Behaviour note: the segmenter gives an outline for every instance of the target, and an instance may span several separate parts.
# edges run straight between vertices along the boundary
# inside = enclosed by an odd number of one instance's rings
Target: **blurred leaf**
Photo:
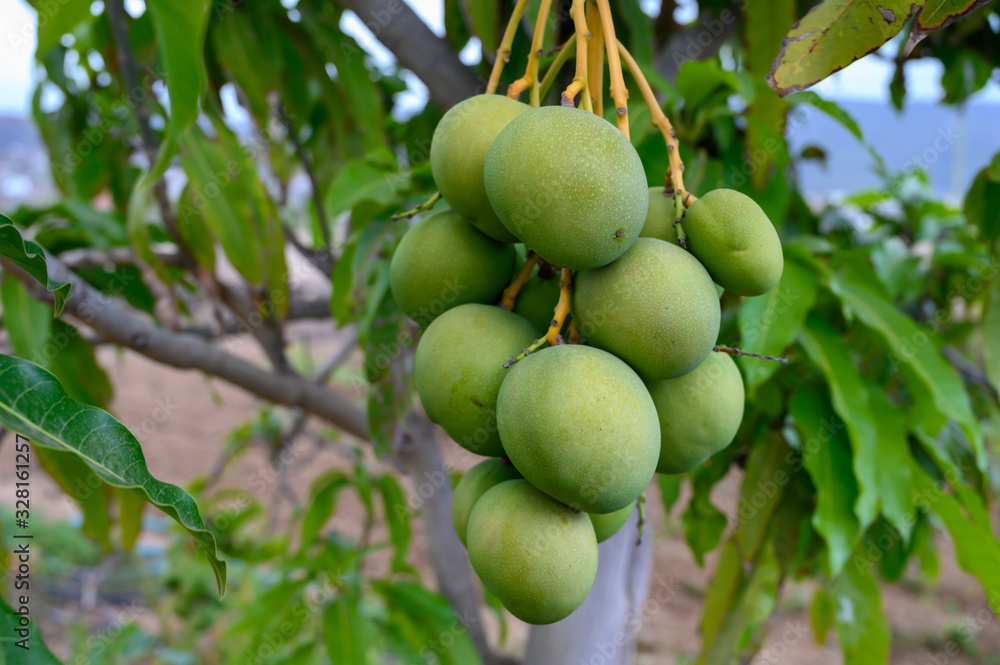
[[[992,163],[977,174],[964,200],[963,210],[970,224],[978,224],[984,238],[993,238],[1000,235],[1000,153],[994,156]]]
[[[845,308],[856,314],[861,321],[884,339],[890,350],[890,360],[895,368],[909,370],[903,375],[917,378],[929,391],[936,409],[959,424],[968,438],[980,469],[985,469],[986,453],[978,420],[973,413],[961,379],[955,369],[944,359],[933,340],[916,323],[874,292],[866,285],[848,276],[833,275],[829,286],[841,299]]]
[[[425,659],[434,654],[442,665],[483,665],[467,629],[461,622],[460,618],[444,598],[416,584],[405,582],[396,583],[378,583],[376,589],[383,595],[390,606],[405,612],[412,621],[422,626],[428,639],[413,645]],[[445,646],[445,635],[452,637],[451,645]]]
[[[352,161],[337,175],[325,196],[325,204],[328,216],[332,219],[341,213],[352,208],[361,201],[372,200],[387,206],[394,202],[396,193],[393,182],[394,169],[381,160],[369,158]]]
[[[853,509],[858,496],[858,489],[852,466],[850,445],[838,431],[843,427],[837,423],[830,407],[813,389],[800,388],[791,396],[790,413],[802,438],[802,461],[816,488],[817,496],[813,524],[827,544],[827,557],[831,575],[838,575],[848,560],[860,534],[860,526]]]
[[[113,486],[142,489],[153,504],[184,527],[202,546],[215,573],[220,595],[224,594],[226,583],[226,563],[218,558],[214,536],[205,527],[194,499],[180,488],[157,480],[149,474],[139,443],[124,425],[102,410],[81,404],[68,397],[54,376],[36,365],[0,354],[0,425],[28,437],[34,444],[76,454],[104,480]]]
[[[494,52],[498,49],[497,35],[498,31],[498,21],[497,17],[498,5],[492,0],[459,0],[473,32],[479,37],[485,51]]]
[[[394,571],[406,570],[406,560],[409,550],[411,535],[410,520],[410,510],[401,487],[396,479],[391,474],[384,474],[377,479],[378,487],[384,503],[386,519],[394,549],[392,567]]]
[[[357,601],[353,596],[342,594],[327,606],[324,618],[323,638],[331,661],[337,665],[367,665],[371,662],[368,655],[372,637],[372,628],[369,621],[362,616],[359,610]]]
[[[884,167],[884,162],[873,146],[865,140],[861,128],[855,119],[841,106],[835,102],[823,98],[813,91],[802,91],[788,97],[786,101],[797,107],[806,104],[822,112],[849,131],[868,152],[879,167]],[[797,115],[802,112],[797,112],[795,126],[801,125],[807,116]]]
[[[710,487],[706,488],[699,483],[695,482],[693,495],[687,509],[682,518],[685,528],[685,538],[699,566],[704,566],[704,555],[715,548],[719,543],[728,523],[727,516],[712,504],[709,493]]]
[[[45,364],[44,351],[53,326],[52,307],[33,298],[25,287],[13,275],[5,274],[0,279],[0,302],[3,312],[3,327],[7,332],[10,344],[16,354],[22,358],[32,360],[39,364]]]
[[[995,391],[1000,395],[1000,345],[994,342],[1000,339],[1000,278],[995,275],[991,281],[989,293],[989,299],[983,316],[982,329],[982,350],[986,374]]]
[[[825,0],[812,9],[789,30],[766,80],[773,90],[782,96],[807,88],[883,45],[904,27],[915,6],[919,7],[923,3],[906,0],[887,0],[879,5],[863,0]]]
[[[944,104],[956,104],[965,100],[973,94],[981,89],[989,82],[994,65],[977,52],[970,50],[963,50],[954,61],[944,69],[941,78],[941,84],[945,91]]]
[[[183,190],[177,206],[177,223],[179,235],[191,252],[199,265],[211,271],[215,270],[215,247],[211,227],[205,217],[206,207],[200,199],[193,182],[189,181]]]
[[[91,18],[90,10],[91,0],[61,0],[57,5],[53,3],[40,3],[37,9],[39,13],[38,18],[36,57],[40,59],[47,51],[58,44],[63,35],[72,32],[74,28],[86,19]]]
[[[71,295],[71,283],[53,280],[49,278],[45,255],[41,247],[29,240],[24,239],[11,220],[0,213],[0,254],[27,272],[52,293],[54,298],[54,308],[53,315],[57,316],[61,313],[66,301]]]
[[[829,631],[833,624],[835,612],[834,601],[830,593],[825,589],[821,587],[817,587],[814,593],[810,614],[810,620],[814,635],[817,644],[821,645],[825,645]]]
[[[4,595],[0,593],[0,632],[3,636],[0,640],[0,655],[5,662],[10,665],[61,665],[60,661],[49,651],[39,632],[38,627],[34,621],[28,620],[27,625],[22,625],[20,621],[21,615],[5,601]],[[20,634],[20,630],[26,631]],[[21,640],[25,641],[19,644]]]
[[[844,665],[884,665],[889,659],[890,631],[888,620],[883,610],[879,588],[868,567],[851,565],[847,567],[831,587],[831,593],[836,609],[835,615],[839,640],[844,656]]]
[[[904,540],[908,540],[912,523],[906,523],[912,509],[908,469],[909,451],[905,436],[906,416],[882,393],[883,387],[872,385],[870,390],[841,338],[825,319],[816,313],[811,313],[799,341],[812,361],[823,373],[829,386],[835,411],[844,420],[854,453],[853,467],[860,493],[854,508],[862,529],[871,526],[881,509],[903,535]]]
[[[918,12],[911,27],[910,34],[904,48],[904,54],[908,56],[916,45],[928,35],[971,13],[988,2],[990,0],[927,0],[925,4]]]
[[[657,474],[657,481],[663,503],[665,515],[668,515],[678,499],[680,495],[682,475]]]
[[[122,533],[123,549],[127,552],[131,551],[141,532],[143,512],[146,504],[146,499],[142,492],[134,489],[128,489],[116,488],[114,493],[119,505],[119,517]]]
[[[343,488],[349,485],[349,481],[344,473],[340,471],[332,471],[316,479],[313,484],[310,493],[309,507],[303,520],[302,529],[302,547],[306,548],[314,542],[318,533],[330,518],[334,512],[338,495]]]
[[[77,329],[61,320],[54,320],[52,334],[49,344],[57,351],[49,362],[40,364],[53,373],[69,396],[76,401],[106,409],[113,394],[113,388],[109,377],[97,361],[93,345],[84,339]]]
[[[110,552],[112,548],[110,536],[111,522],[108,485],[78,457],[74,453],[36,446],[34,450],[36,459],[45,471],[56,483],[64,493],[78,504],[83,515],[82,531],[102,547],[105,553]]]
[[[163,175],[177,151],[181,135],[197,117],[200,97],[205,84],[206,78],[202,54],[211,0],[190,0],[178,3],[171,0],[146,0],[146,6],[151,16],[156,34],[156,39],[166,70],[165,77],[170,103],[170,120],[165,139],[160,146],[155,162],[136,185],[137,189],[148,189]]]
[[[739,523],[732,537],[743,559],[747,560],[755,558],[762,546],[768,531],[772,514],[782,501],[793,472],[789,461],[795,457],[780,435],[773,433],[762,437],[751,446],[746,462],[745,473],[741,486],[738,513]]]
[[[734,73],[723,69],[713,60],[687,60],[678,70],[676,82],[677,93],[684,101],[686,112],[696,113],[702,106],[701,112],[707,112],[713,101],[717,101],[718,96],[724,99],[738,89],[738,82]]]
[[[798,335],[807,314],[815,302],[817,287],[816,275],[812,271],[795,261],[786,259],[782,275],[778,285],[766,294],[745,299],[738,313],[741,350],[759,354],[781,356]],[[747,392],[752,397],[758,385],[770,378],[780,366],[776,363],[764,361],[754,358],[739,358],[738,361],[744,371]]]

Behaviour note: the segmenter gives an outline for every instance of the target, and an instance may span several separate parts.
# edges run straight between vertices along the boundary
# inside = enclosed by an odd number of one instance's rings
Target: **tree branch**
[[[183,369],[195,369],[217,377],[273,403],[299,408],[316,415],[354,436],[368,440],[367,416],[341,395],[321,387],[304,377],[294,374],[277,374],[269,372],[226,352],[194,335],[174,333],[152,325],[137,312],[99,292],[63,266],[58,259],[47,256],[49,274],[53,279],[71,282],[73,295],[66,303],[65,312],[89,326],[108,341],[130,348],[147,357],[167,365]],[[23,282],[37,299],[52,302],[52,294],[29,275],[5,258],[0,257],[0,265]]]
[[[395,55],[401,65],[411,71],[427,85],[431,99],[441,107],[446,109],[473,95],[485,90],[486,82],[478,78],[469,67],[463,64],[448,43],[435,35],[411,8],[401,0],[338,0],[344,7],[353,11],[383,45]]]

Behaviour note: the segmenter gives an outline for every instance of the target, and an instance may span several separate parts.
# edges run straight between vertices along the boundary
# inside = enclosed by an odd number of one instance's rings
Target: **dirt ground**
[[[98,356],[117,388],[112,411],[139,436],[151,473],[162,480],[181,485],[211,469],[217,460],[226,435],[260,406],[259,401],[240,390],[197,373],[168,369],[133,353],[103,347]],[[914,572],[903,583],[883,588],[884,607],[893,631],[891,663],[902,665],[1000,665],[1000,624],[990,614],[979,584],[955,565],[950,544],[942,537],[940,578],[934,583],[921,582]],[[657,525],[653,585],[680,580],[682,590],[649,616],[639,635],[639,664],[687,664],[697,655],[700,642],[698,625],[704,593],[716,559],[711,555],[704,569],[697,566],[684,540],[679,518],[686,500],[682,497],[670,516],[664,517],[657,501],[651,501],[651,521]],[[816,645],[809,627],[810,586],[791,584],[786,587],[770,626],[768,642],[755,662],[765,665],[829,665],[843,661],[833,632],[825,646]],[[266,455],[256,448],[231,465],[219,486],[254,488],[266,483],[265,498],[274,494],[279,482],[266,472]],[[57,655],[66,655],[58,627],[93,609],[99,588],[81,592],[81,597],[44,610],[50,615],[37,617],[47,635],[52,624]],[[317,474],[348,460],[342,448],[331,446],[297,460],[290,468],[290,486],[301,492]],[[39,470],[32,479],[36,508],[50,517],[66,516],[75,509]],[[326,326],[302,323],[293,328],[294,339],[320,359],[337,345]],[[344,499],[334,525],[349,532],[358,532],[363,517],[358,503]],[[738,495],[739,479],[734,473],[718,486],[714,500],[719,507],[731,511]],[[419,523],[415,521],[413,562],[429,584],[433,582]],[[442,435],[442,444],[448,462],[460,467],[469,467],[468,457]],[[954,656],[956,643],[949,644],[958,626],[973,625],[974,637]],[[528,629],[511,618],[511,651],[521,649]],[[7,498],[13,495],[10,475],[4,473],[0,483],[0,505],[7,506]],[[230,348],[244,356],[255,357],[254,349],[242,341]]]

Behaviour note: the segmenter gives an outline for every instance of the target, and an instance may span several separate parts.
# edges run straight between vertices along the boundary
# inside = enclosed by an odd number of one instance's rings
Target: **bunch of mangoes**
[[[732,442],[743,418],[744,390],[740,372],[729,354],[713,353],[720,325],[720,288],[745,296],[760,295],[777,285],[783,265],[781,245],[773,225],[751,198],[731,190],[714,190],[690,205],[683,219],[687,247],[679,246],[673,199],[660,188],[649,188],[637,151],[615,126],[588,111],[564,107],[532,107],[499,95],[477,95],[449,110],[435,130],[430,157],[433,176],[449,208],[427,215],[408,230],[391,259],[391,290],[404,312],[424,327],[415,358],[415,384],[427,415],[463,448],[488,458],[468,471],[455,488],[453,524],[480,579],[516,617],[537,625],[563,620],[584,601],[596,576],[599,544],[623,526],[655,473],[679,474],[696,466]],[[549,346],[510,362],[547,332],[560,291],[558,276],[563,268],[574,271],[571,314],[582,343]],[[512,311],[496,306],[520,262],[517,242],[540,256],[540,266],[521,290]]]

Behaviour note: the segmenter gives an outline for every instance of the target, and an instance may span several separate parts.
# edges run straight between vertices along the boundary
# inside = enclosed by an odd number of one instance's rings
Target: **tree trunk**
[[[638,511],[636,511],[616,535],[599,545],[599,562],[597,576],[592,589],[581,607],[563,621],[546,626],[535,626],[530,633],[524,665],[628,665],[635,661],[637,633],[643,622],[645,604],[652,567],[654,535],[651,522],[647,519],[641,544],[636,545]]]

